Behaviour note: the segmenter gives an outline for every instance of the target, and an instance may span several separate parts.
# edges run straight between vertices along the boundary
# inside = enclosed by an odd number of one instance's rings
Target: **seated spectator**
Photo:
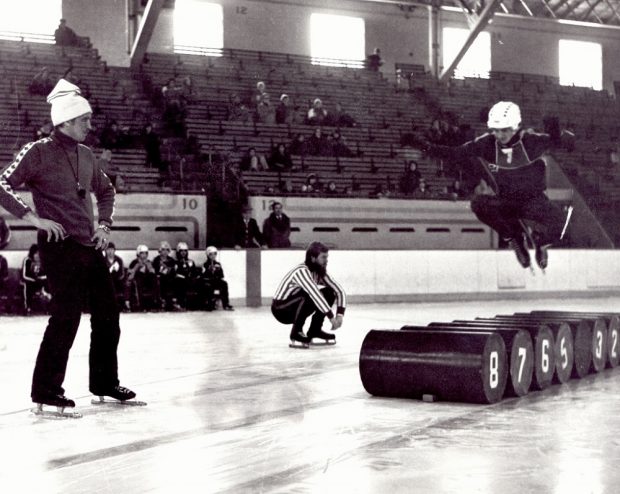
[[[371,194],[372,197],[383,198],[387,198],[391,197],[391,193],[386,184],[384,183],[378,183]]]
[[[109,177],[111,182],[117,192],[122,192],[124,184],[124,179],[120,175],[118,170],[112,163],[112,152],[108,149],[103,149],[98,160],[98,165],[101,170]]]
[[[110,120],[104,127],[100,136],[100,143],[101,147],[113,150],[121,149],[127,147],[129,139],[128,131],[128,127],[120,127],[116,120]]]
[[[332,156],[332,149],[330,141],[323,135],[320,127],[316,128],[313,134],[308,140],[308,154],[316,156]]]
[[[423,199],[432,197],[433,195],[429,187],[428,187],[424,178],[420,178],[419,185],[417,189],[413,194],[413,197],[417,199]]]
[[[328,182],[327,186],[323,192],[330,195],[338,194],[337,186],[334,180]]]
[[[234,235],[235,249],[265,247],[266,245],[265,241],[256,221],[252,216],[252,210],[251,206],[247,205],[242,208],[241,218],[238,218],[234,227]]]
[[[337,102],[334,111],[329,113],[324,124],[337,127],[356,127],[357,123],[355,119],[344,111],[342,107],[341,103]]]
[[[305,188],[304,192],[311,193],[317,193],[322,192],[323,186],[318,177],[315,173],[310,173],[306,179]]]
[[[266,185],[263,192],[266,195],[274,195],[276,194],[275,187],[272,185]]]
[[[353,152],[347,145],[344,137],[343,137],[338,129],[335,129],[332,133],[331,139],[332,155],[339,157],[350,157],[355,156]]]
[[[235,309],[230,304],[229,299],[228,284],[224,277],[223,269],[221,263],[217,261],[218,250],[214,247],[209,245],[206,250],[206,260],[201,271],[200,276],[203,286],[207,310],[215,310],[215,298],[214,294],[216,290],[219,291],[219,295],[222,303],[223,309],[231,311]]]
[[[57,29],[55,31],[54,36],[56,45],[61,46],[79,46],[80,44],[79,40],[76,34],[72,29],[68,27],[64,18],[62,18]]]
[[[51,299],[51,295],[47,290],[47,277],[42,266],[38,246],[37,244],[32,244],[26,258],[23,260],[21,272],[21,280],[24,290],[23,296],[24,298],[24,309],[27,315],[38,308],[44,312]]]
[[[296,115],[295,110],[290,98],[287,94],[282,94],[280,98],[280,102],[276,108],[276,124],[287,124],[291,125],[295,123],[296,119]]]
[[[291,179],[287,179],[285,180],[281,180],[279,184],[279,190],[282,194],[286,194],[293,193],[294,191],[294,187]]]
[[[52,122],[48,119],[44,119],[43,123],[35,132],[35,139],[37,140],[48,137],[51,135],[54,129]]]
[[[130,310],[146,310],[158,308],[160,306],[159,297],[159,293],[156,273],[151,261],[148,259],[149,251],[147,245],[141,244],[136,248],[136,258],[130,264],[127,272],[126,281],[126,291],[125,300],[126,308]]]
[[[321,99],[317,98],[313,101],[313,106],[308,111],[307,116],[306,123],[310,125],[322,125],[327,117],[327,111],[323,107]]]
[[[3,216],[0,216],[0,250],[6,248],[9,243],[11,239],[11,231],[9,226]]]
[[[242,171],[263,171],[269,168],[267,161],[264,155],[258,154],[255,148],[251,147],[242,158],[240,162],[240,167]]]
[[[161,308],[165,310],[177,310],[181,307],[178,305],[175,291],[176,287],[175,282],[175,272],[176,262],[174,258],[170,255],[171,251],[171,245],[166,241],[162,241],[158,250],[159,254],[154,259],[152,264],[158,279]]]
[[[309,147],[304,135],[302,134],[297,134],[291,143],[289,147],[290,153],[294,155],[299,155],[304,156],[309,154]]]
[[[4,256],[0,255],[0,295],[5,296],[9,299],[9,294],[7,288],[9,277],[8,262]],[[2,307],[2,312],[8,312],[9,307]]]
[[[367,69],[373,71],[377,72],[383,64],[381,57],[381,52],[379,48],[375,48],[372,54],[368,55],[366,61],[366,65]]]
[[[272,151],[267,161],[269,165],[270,169],[280,172],[292,169],[293,168],[293,164],[291,156],[286,147],[284,143],[278,143],[278,145],[272,149]]]
[[[125,273],[123,260],[118,256],[116,254],[116,248],[114,242],[109,242],[104,253],[104,259],[111,275],[115,291],[117,303],[120,311],[125,307],[124,299],[125,291]]]
[[[276,111],[275,107],[271,104],[269,94],[264,93],[257,104],[256,109],[257,121],[263,123],[272,125],[276,123]]]
[[[291,245],[289,237],[291,233],[290,223],[290,219],[287,215],[283,213],[283,208],[282,203],[276,201],[271,206],[272,213],[264,220],[263,227],[263,235],[266,243],[269,248],[289,248]]]
[[[195,262],[189,258],[189,249],[187,243],[183,242],[178,242],[176,249],[176,261],[174,273],[175,279],[175,292],[178,303],[184,309],[188,308],[188,301],[190,302],[189,306],[192,306],[191,302],[195,302],[195,298],[197,291],[197,285],[196,281],[197,273]],[[194,298],[189,300],[192,294]]]
[[[418,166],[416,162],[412,160],[413,161],[409,161],[407,168],[403,175],[401,175],[399,182],[399,188],[401,193],[409,196],[413,195],[418,188],[421,179],[421,175],[418,169],[417,170]]]
[[[495,193],[493,189],[489,186],[485,179],[480,179],[479,183],[476,186],[474,190],[474,194],[477,195],[495,195]]]
[[[448,194],[453,200],[462,199],[466,198],[468,195],[467,191],[463,187],[459,179],[455,179],[451,185],[447,189]]]
[[[238,94],[232,93],[229,97],[229,102],[227,111],[228,113],[226,118],[230,121],[236,121],[246,123],[250,121],[250,112],[247,106],[242,103],[240,98]]]
[[[29,94],[36,95],[46,96],[50,93],[54,86],[54,84],[50,75],[48,67],[43,67],[38,73],[34,75],[28,87]]]

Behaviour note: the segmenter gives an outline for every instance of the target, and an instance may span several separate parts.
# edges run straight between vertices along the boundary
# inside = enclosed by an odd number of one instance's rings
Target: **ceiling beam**
[[[540,0],[544,6],[550,13],[553,18],[555,18],[557,17],[555,11],[551,8],[546,0]]]
[[[130,58],[130,63],[132,67],[138,66],[142,61],[146,52],[159,17],[162,8],[166,0],[149,0],[145,8],[137,34],[132,47]]]
[[[603,22],[602,20],[594,9],[603,1],[601,0],[597,0],[592,4],[591,5],[589,0],[585,0],[586,4],[590,7],[589,8],[585,14],[583,15],[581,20],[585,20],[589,18],[592,14],[600,23],[604,23]]]

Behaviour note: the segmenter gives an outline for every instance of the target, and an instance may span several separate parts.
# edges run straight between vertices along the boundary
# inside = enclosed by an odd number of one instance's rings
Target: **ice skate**
[[[115,387],[104,392],[97,392],[91,391],[94,395],[98,396],[98,399],[92,399],[91,403],[95,405],[116,405],[139,406],[145,406],[148,404],[142,401],[134,400],[136,394],[127,388],[120,386],[115,386]]]
[[[547,267],[548,263],[548,247],[550,247],[550,243],[546,245],[537,245],[535,251],[535,257],[538,267],[544,272]]]
[[[299,330],[293,329],[290,335],[290,342],[289,347],[294,348],[302,348],[306,349],[309,348],[310,338],[303,334],[303,331]]]
[[[325,332],[321,329],[315,330],[310,329],[308,332],[308,336],[310,345],[317,346],[328,346],[335,345],[336,343],[335,335],[330,333]],[[323,340],[318,342],[314,341],[316,339]]]
[[[523,233],[515,238],[507,239],[508,245],[512,248],[516,255],[518,261],[520,265],[524,268],[531,268],[531,261],[529,253],[526,245],[525,244],[525,239]]]
[[[75,407],[75,402],[72,400],[67,398],[63,395],[47,395],[39,397],[40,396],[33,397],[33,402],[36,403],[37,407],[31,410],[33,414],[47,418],[57,419],[76,418],[81,418],[82,414],[77,412],[69,411],[65,411],[66,408],[71,408]],[[45,409],[44,406],[56,407],[56,410]]]

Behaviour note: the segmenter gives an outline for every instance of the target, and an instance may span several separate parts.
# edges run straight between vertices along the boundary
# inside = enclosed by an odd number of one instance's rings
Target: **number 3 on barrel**
[[[490,388],[492,389],[496,388],[499,382],[498,365],[499,364],[498,353],[497,351],[493,351],[490,353],[489,366],[489,380]]]

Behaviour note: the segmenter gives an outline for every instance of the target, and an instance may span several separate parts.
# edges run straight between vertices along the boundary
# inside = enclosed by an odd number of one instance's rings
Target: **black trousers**
[[[48,286],[52,297],[50,309],[51,316],[44,334],[37,358],[33,376],[31,395],[33,399],[42,394],[64,394],[63,384],[70,349],[74,341],[80,321],[82,308],[85,301],[91,315],[91,340],[89,358],[89,389],[96,394],[118,385],[117,368],[117,348],[120,336],[119,315],[112,278],[100,251],[82,245],[70,238],[57,242],[48,242],[39,234],[39,246],[42,262],[48,277]]]
[[[538,237],[538,244],[543,245],[552,244],[559,241],[564,224],[565,216],[561,209],[550,201],[543,192],[532,197],[516,199],[485,195],[480,195],[473,198],[471,202],[471,208],[479,220],[494,229],[504,239],[516,238],[523,230],[519,220],[531,220],[537,223],[536,230]]]
[[[214,304],[214,291],[219,290],[222,303],[223,307],[229,306],[229,297],[228,284],[226,280],[222,279],[206,279],[205,284],[207,295],[207,299],[209,303]]]
[[[302,291],[284,300],[273,300],[271,309],[274,316],[280,323],[287,324],[293,324],[292,332],[297,332],[302,331],[306,319],[313,314],[308,332],[315,331],[321,329],[326,315],[318,309],[310,297],[306,292]],[[335,292],[330,287],[326,287],[320,290],[329,305],[332,306],[336,298]]]

